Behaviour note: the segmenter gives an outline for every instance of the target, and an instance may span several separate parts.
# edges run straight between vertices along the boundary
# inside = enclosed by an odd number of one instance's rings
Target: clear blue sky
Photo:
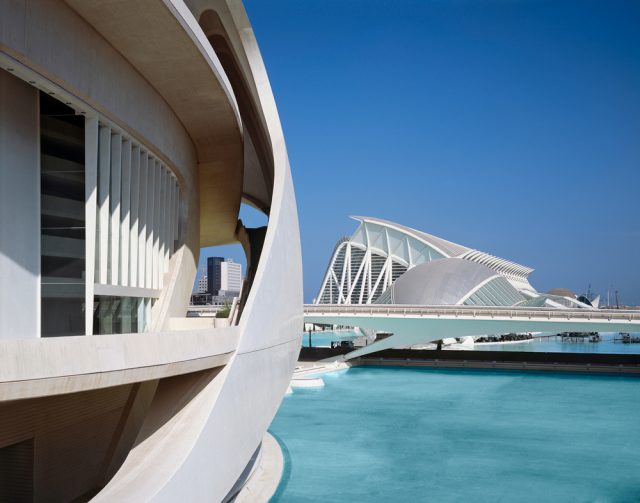
[[[296,188],[302,238],[306,302],[316,294],[336,239],[356,230],[348,215],[367,215],[388,219],[536,268],[529,280],[541,292],[560,285],[581,293],[588,285],[606,297],[607,288],[619,289],[622,302],[640,305],[640,1],[496,1],[244,0],[270,77],[283,126]]]

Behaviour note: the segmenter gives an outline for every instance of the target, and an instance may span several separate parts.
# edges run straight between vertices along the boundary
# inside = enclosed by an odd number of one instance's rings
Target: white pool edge
[[[264,503],[270,500],[276,492],[281,480],[284,469],[284,458],[281,447],[276,439],[267,431],[262,439],[262,451],[259,465],[234,500],[235,503]]]

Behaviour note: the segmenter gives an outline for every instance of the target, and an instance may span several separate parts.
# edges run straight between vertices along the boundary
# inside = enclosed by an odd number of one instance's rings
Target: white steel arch
[[[391,222],[371,217],[351,217],[360,223],[353,236],[341,238],[336,245],[323,279],[319,293],[314,302],[318,304],[369,304],[376,301],[399,276],[408,270],[422,263],[445,258],[459,258],[488,266],[504,277],[519,290],[535,291],[527,279],[533,269],[515,263],[480,251],[468,248],[432,235]]]

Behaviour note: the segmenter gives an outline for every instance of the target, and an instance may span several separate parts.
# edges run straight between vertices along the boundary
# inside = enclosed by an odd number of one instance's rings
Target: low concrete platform
[[[539,352],[484,351],[466,351],[389,349],[350,360],[348,364],[352,366],[367,365],[404,366],[442,368],[495,369],[537,371],[631,374],[640,375],[640,354],[561,353]],[[307,365],[330,366],[329,360],[341,362],[349,350],[340,348],[302,348],[299,359]],[[341,365],[346,365],[342,363],[335,363]]]
[[[291,380],[290,387],[294,389],[297,388],[318,388],[324,386],[324,382],[322,378],[316,377],[307,377],[305,378],[299,378]]]
[[[343,362],[338,358],[329,358],[328,361],[319,360],[315,361],[298,361],[298,362],[293,374],[292,379],[299,379],[308,377],[317,374],[343,370],[348,368],[351,366],[349,363]]]

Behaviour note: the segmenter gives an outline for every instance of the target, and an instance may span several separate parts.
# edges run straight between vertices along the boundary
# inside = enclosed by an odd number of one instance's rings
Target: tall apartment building
[[[218,293],[221,288],[221,283],[220,264],[224,262],[224,257],[207,257],[207,288],[206,293],[213,295],[218,295]]]
[[[221,286],[219,295],[237,296],[240,292],[242,280],[241,271],[241,264],[237,263],[230,259],[228,259],[220,264],[220,282]]]
[[[195,293],[202,294],[206,293],[207,291],[208,277],[206,274],[204,275],[198,279],[198,281]]]
[[[208,293],[214,296],[237,296],[240,290],[242,280],[241,271],[241,264],[235,262],[231,259],[225,259],[222,257],[208,257],[207,262],[207,274],[206,278],[207,286],[206,291],[201,293]]]
[[[198,271],[197,282],[193,292],[195,294],[203,294],[207,293],[208,281],[207,270],[206,266],[201,266]]]

